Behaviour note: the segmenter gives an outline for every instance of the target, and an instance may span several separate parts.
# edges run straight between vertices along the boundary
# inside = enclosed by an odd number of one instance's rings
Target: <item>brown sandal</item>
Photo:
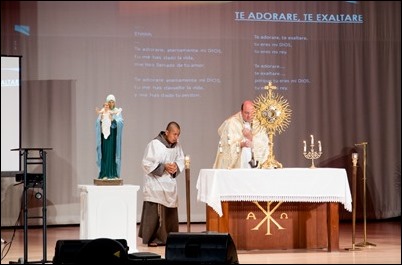
[[[156,247],[159,245],[155,242],[150,242],[149,244],[148,242],[148,247]]]

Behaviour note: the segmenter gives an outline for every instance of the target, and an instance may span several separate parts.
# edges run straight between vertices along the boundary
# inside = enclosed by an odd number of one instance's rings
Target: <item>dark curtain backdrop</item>
[[[241,102],[246,99],[254,99],[265,92],[262,88],[271,80],[278,88],[276,92],[288,101],[292,111],[291,122],[284,132],[275,135],[275,158],[286,167],[309,167],[311,162],[302,157],[303,140],[309,141],[311,133],[323,144],[323,155],[314,163],[321,167],[345,168],[351,178],[351,152],[359,152],[357,218],[362,219],[363,191],[363,148],[354,144],[367,141],[367,203],[369,219],[383,219],[401,216],[400,168],[401,162],[401,3],[390,1],[345,1],[205,2],[135,2],[103,1],[99,2],[1,1],[1,52],[5,55],[22,55],[21,127],[22,125],[22,147],[53,147],[48,156],[48,224],[76,224],[80,219],[78,184],[91,184],[97,175],[95,160],[95,108],[100,107],[109,93],[115,94],[117,106],[122,107],[125,126],[123,134],[122,175],[125,184],[142,185],[141,160],[145,146],[153,138],[172,120],[178,121],[182,128],[181,140],[185,153],[191,156],[191,187],[192,221],[205,221],[205,205],[197,201],[195,187],[199,170],[212,167],[218,143],[217,129],[223,120],[239,110]],[[2,178],[2,190],[7,187],[6,199],[2,203],[2,226],[14,225],[18,212],[21,190]],[[323,20],[321,14],[357,14],[363,19],[355,23]],[[179,215],[182,222],[186,221],[184,173],[179,178]],[[272,13],[298,14],[298,21],[287,20],[277,21],[268,19]],[[248,18],[251,12],[265,14],[266,19],[241,19],[241,11]],[[341,207],[341,218],[348,219],[352,216]],[[304,21],[304,14],[312,14],[313,21]],[[142,195],[140,189],[137,209],[141,209]],[[16,30],[15,25],[27,26],[23,32]]]

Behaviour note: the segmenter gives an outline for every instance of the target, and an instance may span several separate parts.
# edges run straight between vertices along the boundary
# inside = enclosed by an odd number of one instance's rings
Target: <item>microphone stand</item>
[[[364,241],[355,245],[361,247],[371,246],[375,246],[377,245],[369,242],[367,242],[367,233],[366,218],[367,220],[366,213],[366,183],[367,183],[366,179],[367,157],[367,148],[368,142],[361,142],[363,143],[355,144],[355,146],[363,146],[363,150],[364,154],[363,161],[363,211],[364,231]]]
[[[253,148],[249,148],[251,149],[251,160],[249,162],[250,167],[253,168],[257,168],[259,163],[259,161],[256,161],[254,157],[254,155]],[[252,133],[253,123],[249,123],[250,127],[246,129],[249,129],[250,131],[250,133]],[[248,126],[244,126],[245,128]]]
[[[257,168],[259,163],[259,162],[257,159],[256,161],[254,157],[254,153],[255,152],[251,151],[252,155],[252,157],[250,161],[249,162],[249,166],[250,164],[251,168]]]

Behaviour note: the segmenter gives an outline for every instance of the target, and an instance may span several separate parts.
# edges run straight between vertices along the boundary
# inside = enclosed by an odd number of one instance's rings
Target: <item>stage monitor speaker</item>
[[[128,257],[128,250],[127,241],[124,239],[116,239],[116,240],[105,238],[97,238],[99,239],[88,240],[57,240],[55,248],[55,255],[53,259],[53,264],[90,264],[94,263],[109,264],[120,264],[127,263]]]
[[[188,232],[190,233],[177,232],[169,233],[166,244],[165,251],[165,259],[170,264],[184,263],[199,264],[239,264],[236,247],[229,233],[204,232],[200,233]]]

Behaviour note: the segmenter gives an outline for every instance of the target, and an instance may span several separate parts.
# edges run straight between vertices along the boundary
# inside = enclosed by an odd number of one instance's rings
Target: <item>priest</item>
[[[247,100],[242,103],[240,111],[225,120],[219,128],[218,133],[220,138],[216,157],[213,168],[229,169],[236,168],[254,168],[261,164],[267,160],[269,151],[268,144],[269,140],[264,128],[258,126],[258,122],[254,118],[255,111],[253,101]]]

